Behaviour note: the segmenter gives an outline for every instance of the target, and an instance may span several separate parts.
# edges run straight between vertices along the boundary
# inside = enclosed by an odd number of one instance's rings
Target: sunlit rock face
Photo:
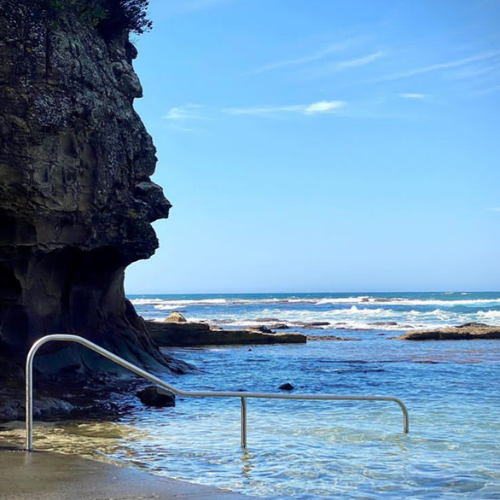
[[[156,165],[155,149],[151,138],[133,107],[134,99],[142,96],[141,86],[131,64],[137,53],[124,30],[104,33],[80,16],[63,11],[55,17],[48,14],[35,0],[1,0],[0,9],[0,351],[23,355],[36,339],[47,334],[63,332],[82,335],[129,358],[145,364],[160,362],[164,359],[150,339],[142,322],[125,298],[123,285],[125,268],[132,262],[150,257],[159,245],[150,222],[168,216],[170,205],[160,187],[150,181]],[[64,349],[69,354],[52,359],[53,369],[70,362],[81,367],[80,350]]]

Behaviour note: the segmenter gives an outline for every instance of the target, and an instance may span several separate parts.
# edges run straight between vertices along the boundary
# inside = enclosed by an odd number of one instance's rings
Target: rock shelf
[[[261,344],[302,343],[307,343],[307,337],[299,333],[269,333],[270,329],[263,332],[258,329],[226,330],[216,327],[204,322],[195,322],[187,321],[179,312],[174,312],[162,322],[146,320],[146,325],[153,340],[161,347],[185,347],[209,345],[238,345]]]
[[[480,323],[468,323],[454,327],[448,327],[440,329],[414,331],[408,332],[401,336],[396,338],[396,340],[422,341],[437,340],[469,340],[500,339],[500,326],[491,326]]]

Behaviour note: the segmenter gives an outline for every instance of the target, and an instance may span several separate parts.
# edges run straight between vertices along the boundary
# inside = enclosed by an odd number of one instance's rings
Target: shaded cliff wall
[[[132,360],[151,365],[164,360],[132,306],[124,297],[124,269],[132,262],[150,257],[159,245],[150,222],[168,216],[170,205],[160,187],[149,181],[156,164],[155,150],[151,138],[133,107],[134,99],[142,96],[141,85],[131,65],[137,50],[128,40],[128,31],[121,29],[104,31],[75,12],[63,10],[55,14],[43,8],[44,2],[32,0],[1,0],[0,5],[0,352],[22,357],[36,339],[46,334],[63,332],[82,335]],[[52,357],[46,368],[82,364],[81,352],[76,348],[65,347],[63,353]],[[171,361],[174,370],[181,366]]]

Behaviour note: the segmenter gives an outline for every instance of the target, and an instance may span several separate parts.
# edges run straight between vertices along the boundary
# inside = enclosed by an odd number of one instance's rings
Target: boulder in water
[[[260,325],[256,326],[252,326],[248,327],[249,330],[261,332],[262,333],[271,334],[275,333],[268,327],[263,325]]]
[[[137,395],[141,401],[145,406],[160,407],[175,407],[175,394],[165,389],[155,386],[149,386],[144,389],[138,392]]]
[[[283,323],[276,323],[268,326],[272,330],[276,330],[289,329],[289,327],[287,324]]]
[[[162,321],[165,323],[186,323],[187,321],[185,317],[179,312],[178,311],[174,311],[170,313],[170,314],[167,318]]]

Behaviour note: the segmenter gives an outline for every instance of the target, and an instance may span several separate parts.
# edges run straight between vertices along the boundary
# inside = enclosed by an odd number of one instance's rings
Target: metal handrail
[[[52,334],[44,337],[35,342],[29,351],[26,362],[26,450],[33,451],[33,360],[39,348],[46,343],[53,341],[65,341],[78,343],[98,353],[119,365],[156,384],[180,396],[199,397],[240,398],[241,402],[241,444],[242,448],[247,448],[247,398],[270,399],[315,400],[377,401],[387,401],[397,403],[403,412],[403,433],[409,433],[409,416],[405,404],[399,399],[392,396],[363,396],[320,394],[305,394],[299,395],[272,393],[200,391],[187,391],[179,389],[163,381],[159,378],[114,354],[86,339],[79,336],[64,334]]]

